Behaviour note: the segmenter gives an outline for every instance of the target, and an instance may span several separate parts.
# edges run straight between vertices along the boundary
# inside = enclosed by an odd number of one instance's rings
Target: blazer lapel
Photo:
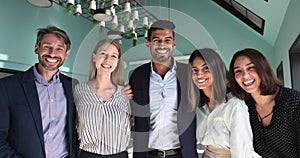
[[[42,124],[41,113],[39,100],[35,83],[34,78],[33,70],[32,68],[30,69],[24,73],[24,76],[22,81],[24,90],[24,94],[25,94],[30,108],[32,113],[32,116],[34,120],[36,128],[37,129],[41,144],[44,148],[44,141]]]
[[[64,75],[60,74],[60,79],[62,83],[65,95],[66,95],[67,103],[67,126],[68,132],[73,129],[69,128],[70,126],[71,121],[72,123],[73,117],[72,113],[74,109],[74,104],[72,90],[72,83],[67,81],[67,80]]]
[[[60,80],[62,83],[64,91],[67,101],[67,123],[67,129],[68,141],[69,146],[70,144],[69,151],[71,155],[75,153],[72,153],[72,149],[76,148],[75,147],[73,143],[75,135],[74,133],[76,132],[75,126],[75,106],[73,98],[72,87],[73,87],[72,85],[77,83],[77,81],[73,80],[69,80],[65,75],[61,74],[60,75]],[[71,83],[74,82],[76,83]]]
[[[74,102],[72,98],[73,98],[72,89],[72,83],[67,81],[64,75],[60,74],[60,79],[62,83],[64,91],[65,96],[66,94],[67,104],[67,117],[68,121],[71,120],[72,120],[72,115],[70,115],[70,112],[74,111],[73,110],[73,108]]]
[[[150,93],[149,89],[150,91],[150,77],[151,67],[151,63],[148,63],[146,66],[146,71],[144,71],[145,73],[144,75],[146,76],[144,81],[145,83],[141,85],[145,85],[146,87],[145,86],[146,91],[143,91],[148,95],[144,95],[148,97],[146,98],[149,102],[147,104],[148,108],[146,109],[148,110],[147,113],[148,115],[149,113],[149,117],[147,117],[147,125],[148,123],[147,129],[148,127],[147,131],[151,130],[150,129],[150,96],[149,91]]]

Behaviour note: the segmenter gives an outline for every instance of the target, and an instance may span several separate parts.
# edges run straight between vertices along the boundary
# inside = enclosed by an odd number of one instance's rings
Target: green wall
[[[232,55],[232,54],[238,50],[248,47],[253,47],[263,52],[266,56],[275,70],[280,61],[283,60],[284,66],[284,71],[285,85],[290,86],[290,79],[288,55],[288,50],[299,33],[300,26],[300,22],[297,18],[297,13],[300,8],[300,0],[291,0],[275,46],[272,45],[262,39],[261,35],[254,31],[235,17],[210,0],[191,0],[187,1],[177,0],[171,0],[170,10],[168,8],[167,1],[156,0],[152,0],[150,4],[149,0],[144,2],[145,7],[160,19],[169,19],[175,22],[176,26],[176,36],[177,44],[175,54],[176,56],[187,55],[197,48],[211,47],[219,52],[228,66]],[[55,4],[49,8],[40,8],[32,6],[24,0],[0,1],[0,36],[0,67],[21,70],[25,70],[38,60],[33,51],[36,36],[37,28],[46,26],[50,24],[55,25],[67,31],[71,38],[72,42],[71,49],[72,53],[70,57],[66,62],[64,66],[65,72],[68,69],[73,76],[81,80],[86,80],[88,72],[88,65],[91,53],[93,48],[97,42],[105,37],[106,31],[103,32],[99,31],[99,27],[94,25],[86,19],[67,14],[62,7]],[[125,75],[139,64],[129,65],[133,61],[137,61],[151,58],[148,50],[145,46],[145,39],[139,37],[137,47],[132,47],[132,40],[122,39],[123,58],[126,64]]]
[[[289,50],[296,39],[300,32],[300,22],[299,18],[300,2],[299,0],[291,0],[284,20],[282,24],[281,29],[278,36],[274,47],[275,53],[275,66],[279,65],[281,61],[283,62],[284,82],[285,86],[290,87],[291,87],[290,62],[289,64]]]
[[[47,8],[41,8],[33,6],[25,0],[6,0],[0,2],[0,63],[0,67],[11,69],[19,70],[23,71],[34,64],[37,60],[37,56],[34,52],[34,46],[36,38],[37,29],[49,25],[54,25],[65,30],[69,35],[71,39],[71,54],[68,59],[65,63],[63,69],[67,73],[72,71],[73,62],[76,56],[77,51],[80,44],[82,40],[89,31],[94,27],[93,24],[86,19],[81,17],[77,17],[72,15],[67,14],[63,8],[55,4],[51,7]]]
[[[260,34],[254,31],[249,27],[232,15],[218,5],[214,2],[210,0],[191,0],[187,1],[177,0],[171,0],[170,7],[178,12],[185,14],[198,21],[208,32],[211,36],[215,43],[225,62],[229,65],[232,54],[238,50],[248,47],[253,47],[267,53],[265,54],[273,65],[274,56],[273,55],[273,46],[263,40]],[[198,32],[199,28],[197,25],[193,28],[188,28],[187,32],[194,34]],[[161,5],[167,8],[167,1],[163,1],[163,3],[159,3],[159,1],[155,0],[152,3],[152,5]],[[177,15],[171,12],[170,17],[172,19],[178,19]],[[186,22],[186,24],[177,27],[187,27],[191,25],[190,23]],[[161,13],[161,16],[168,18],[169,14],[167,13]],[[199,36],[199,39],[205,40],[205,37]],[[201,45],[197,47],[206,47]],[[187,19],[181,19],[183,21]],[[180,44],[177,45],[180,47]]]

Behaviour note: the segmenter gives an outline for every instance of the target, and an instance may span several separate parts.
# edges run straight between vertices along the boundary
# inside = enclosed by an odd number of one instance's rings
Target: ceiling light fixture
[[[112,20],[111,11],[109,9],[99,8],[95,10],[94,13],[93,18],[98,21],[110,21]]]
[[[117,39],[121,39],[122,38],[122,34],[123,34],[121,31],[111,30],[109,32],[108,30],[107,37],[110,39],[114,39],[112,40]]]
[[[44,8],[52,6],[53,0],[28,0],[26,1],[35,6],[42,7],[46,7]]]
[[[82,14],[82,10],[81,5],[79,2],[76,6],[75,14],[78,15]]]
[[[89,9],[94,10],[96,10],[96,1],[95,0],[91,0],[90,2]]]
[[[120,32],[125,33],[125,28],[123,24],[121,26],[120,24],[119,30]]]
[[[118,6],[119,5],[119,1],[117,0],[112,0],[111,3],[112,6]]]
[[[100,26],[100,30],[102,33],[105,29],[110,30],[117,31],[122,33],[121,37],[119,32],[117,35],[112,37],[116,38],[120,37],[133,40],[136,44],[137,38],[142,37],[147,37],[147,30],[149,26],[154,21],[158,20],[158,18],[150,12],[137,0],[50,0],[53,2],[64,7],[68,14],[79,15],[91,21],[96,25]],[[50,1],[48,0],[29,0],[32,1]],[[111,35],[112,33],[107,34]]]

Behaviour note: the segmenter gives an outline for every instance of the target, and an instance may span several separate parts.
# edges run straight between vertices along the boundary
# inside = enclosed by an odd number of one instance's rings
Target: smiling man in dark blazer
[[[175,26],[172,22],[164,20],[159,20],[153,23],[148,31],[148,38],[145,45],[150,49],[150,51],[152,58],[151,62],[142,65],[132,71],[129,81],[134,94],[133,100],[131,102],[132,114],[134,118],[133,141],[133,158],[159,158],[163,157],[172,158],[197,158],[195,131],[195,112],[188,109],[187,88],[188,65],[182,63],[176,62],[172,56],[176,43],[174,32]]]
[[[77,139],[75,127],[75,108],[73,99],[72,88],[73,80],[59,72],[59,68],[69,56],[71,43],[69,38],[65,31],[53,26],[49,26],[46,28],[40,28],[38,32],[34,51],[38,56],[39,62],[25,72],[4,78],[0,80],[0,158],[4,157],[15,158],[61,158],[68,157],[75,158],[77,150]]]

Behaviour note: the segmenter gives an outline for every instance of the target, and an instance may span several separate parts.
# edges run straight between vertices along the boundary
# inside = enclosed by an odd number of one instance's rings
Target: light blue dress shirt
[[[230,150],[232,158],[251,158],[254,153],[253,144],[252,142],[253,138],[249,119],[248,108],[243,101],[233,97],[226,102],[216,106],[214,110],[211,112],[206,104],[201,107],[196,109],[197,122],[197,126],[196,135],[198,141],[203,145],[212,145],[216,147],[223,148]]]
[[[67,144],[66,128],[67,120],[66,122],[67,110],[67,105],[66,98],[62,84],[59,78],[59,72],[55,75],[54,75],[52,81],[48,82],[38,73],[35,65],[33,71],[34,69],[35,82],[37,90],[39,97],[41,113],[43,129],[45,149],[46,155],[47,158],[63,158],[68,155]]]
[[[180,148],[179,135],[178,133],[177,122],[178,97],[177,90],[176,61],[173,66],[166,74],[162,80],[161,76],[154,71],[151,62],[150,86],[149,92],[150,96],[150,123],[149,144],[149,148],[164,150]]]

